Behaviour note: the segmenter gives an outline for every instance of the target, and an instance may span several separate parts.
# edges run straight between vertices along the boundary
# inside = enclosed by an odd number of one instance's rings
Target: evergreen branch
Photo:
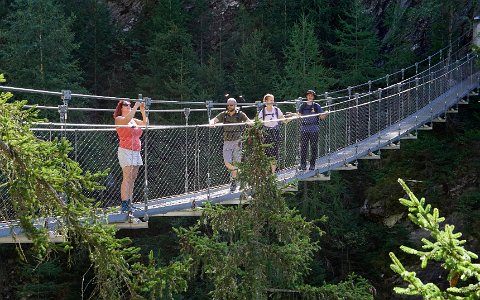
[[[409,283],[408,288],[402,288],[398,287],[394,288],[396,293],[410,295],[420,295],[427,299],[477,299],[480,294],[480,264],[474,264],[471,260],[478,259],[477,255],[467,250],[462,246],[466,241],[458,239],[463,235],[460,233],[455,233],[453,225],[445,224],[443,231],[440,227],[440,223],[446,219],[441,217],[437,208],[432,209],[430,204],[426,204],[424,198],[418,199],[408,187],[403,180],[398,179],[398,181],[409,196],[409,199],[400,198],[400,202],[404,205],[408,207],[410,220],[429,232],[434,242],[422,238],[423,245],[422,248],[428,251],[419,251],[405,246],[401,246],[402,250],[407,253],[419,256],[422,268],[426,268],[429,260],[440,262],[442,267],[449,272],[447,278],[451,287],[442,292],[439,287],[432,283],[425,284],[416,276],[415,272],[408,272],[393,252],[389,254],[393,262],[390,267],[393,271],[401,276],[403,280]],[[478,283],[457,287],[457,285],[471,279],[475,279]]]

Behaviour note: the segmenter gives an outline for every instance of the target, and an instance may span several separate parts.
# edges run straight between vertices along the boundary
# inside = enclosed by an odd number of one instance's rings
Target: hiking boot
[[[309,170],[315,170],[315,165],[310,165],[309,168]]]
[[[129,202],[127,199],[126,201],[122,201],[121,204],[121,213],[127,213],[129,210]]]
[[[306,166],[302,165],[299,167],[299,170],[304,171],[306,170]]]
[[[237,184],[236,179],[232,179],[230,185],[230,190],[231,192],[235,192],[236,188],[237,188]]]

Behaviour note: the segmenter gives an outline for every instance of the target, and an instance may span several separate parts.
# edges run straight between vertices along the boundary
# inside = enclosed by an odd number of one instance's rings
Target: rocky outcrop
[[[107,0],[107,4],[111,12],[112,17],[116,23],[120,25],[123,30],[128,30],[132,28],[136,23],[140,17],[143,12],[144,7],[148,4],[149,0],[123,0],[109,1]]]
[[[228,34],[233,29],[234,23],[234,16],[239,7],[242,5],[248,9],[253,9],[260,2],[257,0],[208,0],[208,4],[213,21],[203,38],[208,43],[214,48],[219,41],[221,35]],[[146,12],[145,8],[153,7],[158,0],[106,0],[109,6],[114,19],[124,30],[128,31]],[[391,0],[363,0],[365,5],[374,18],[374,23],[377,33],[381,40],[387,39],[391,33],[384,22],[388,6],[393,5]],[[430,20],[422,18],[418,18],[412,30],[407,39],[412,45],[412,51],[422,51],[429,45],[426,45],[426,35],[431,26]],[[454,26],[461,31],[467,30],[464,16],[472,15],[473,4],[473,0],[460,0],[459,6],[463,8],[457,11],[458,16],[452,16],[456,19]],[[398,12],[400,15],[406,12],[408,8],[420,5],[425,1],[419,0],[401,0],[396,2]],[[196,0],[189,0],[183,2],[187,11],[195,10]]]

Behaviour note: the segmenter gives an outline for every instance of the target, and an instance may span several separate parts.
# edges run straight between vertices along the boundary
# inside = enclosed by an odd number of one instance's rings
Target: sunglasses
[[[236,105],[226,105],[229,107],[234,107]]]
[[[122,105],[123,106],[125,107],[130,106],[130,103],[128,102],[123,102]]]

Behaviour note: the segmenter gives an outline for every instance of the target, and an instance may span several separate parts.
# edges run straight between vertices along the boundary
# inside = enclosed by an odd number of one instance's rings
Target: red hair
[[[122,109],[124,100],[123,102],[123,100],[118,102],[113,115],[114,119],[117,117],[122,115]]]

